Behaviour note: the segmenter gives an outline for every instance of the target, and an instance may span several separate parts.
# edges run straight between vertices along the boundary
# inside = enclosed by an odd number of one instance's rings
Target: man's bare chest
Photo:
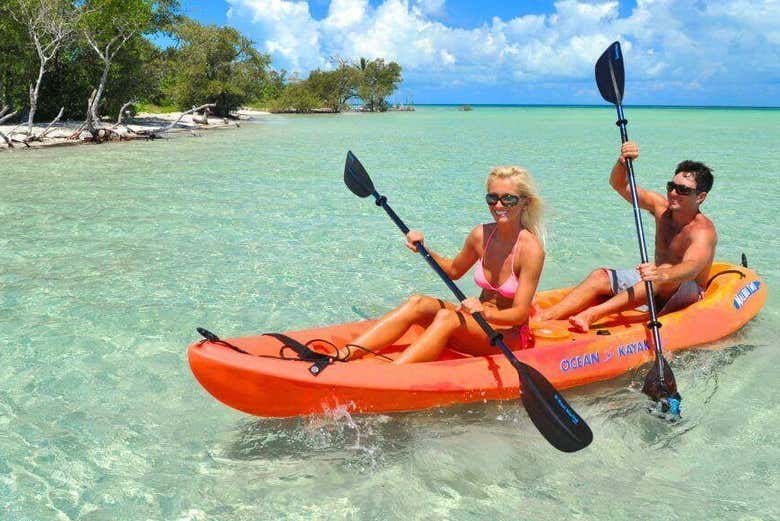
[[[656,245],[656,256],[663,262],[679,262],[683,257],[691,242],[690,234],[686,229],[686,227],[680,228],[661,220],[657,222]]]

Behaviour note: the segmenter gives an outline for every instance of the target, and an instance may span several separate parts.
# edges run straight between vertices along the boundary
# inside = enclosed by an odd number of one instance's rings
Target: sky
[[[253,40],[258,50],[271,54],[274,67],[305,77],[310,70],[332,68],[337,57],[351,61],[362,57],[397,61],[403,68],[403,83],[394,98],[398,102],[457,104],[602,104],[593,77],[594,62],[612,41],[620,41],[624,53],[626,80],[625,105],[780,106],[780,0],[632,0],[628,1],[526,0],[182,0],[184,13],[206,24],[231,25]]]

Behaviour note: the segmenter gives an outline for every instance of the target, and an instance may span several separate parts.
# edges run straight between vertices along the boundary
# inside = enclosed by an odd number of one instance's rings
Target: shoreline
[[[119,138],[108,141],[115,142],[156,139],[167,135],[188,132],[192,133],[210,130],[240,128],[241,121],[251,121],[260,116],[270,115],[269,112],[244,108],[237,111],[235,119],[209,117],[206,124],[194,121],[192,114],[181,116],[183,112],[159,113],[141,112],[120,125],[104,122],[106,128],[121,131]],[[5,140],[0,137],[0,152],[9,151],[33,150],[57,147],[96,144],[87,139],[92,137],[86,129],[81,131],[77,138],[69,138],[81,127],[83,121],[61,121],[51,125],[45,137],[28,143],[22,142],[26,136],[26,124],[0,124],[0,132],[13,141],[13,147],[9,147]],[[44,133],[49,126],[49,122],[42,122],[33,124],[33,134],[38,136]],[[168,129],[165,128],[175,122],[174,126]],[[144,135],[151,132],[155,135]]]

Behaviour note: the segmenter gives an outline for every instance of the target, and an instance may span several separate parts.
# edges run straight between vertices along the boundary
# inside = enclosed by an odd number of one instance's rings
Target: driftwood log
[[[17,115],[18,111],[14,111],[9,113],[10,108],[6,105],[0,109],[0,124]],[[14,148],[14,146],[11,139],[2,132],[0,130],[0,138],[2,138],[8,146],[10,148]]]
[[[43,132],[39,137],[41,139],[45,138],[47,135],[52,129],[55,124],[60,120],[64,113],[64,107],[61,107],[61,108],[58,114],[54,120],[45,128]]]
[[[197,124],[204,125],[208,125],[208,118],[211,113],[210,107],[206,105],[202,112],[202,118],[196,115],[200,110],[193,106],[192,110],[194,111],[192,117],[192,121]]]
[[[58,113],[54,120],[51,121],[40,135],[35,135],[31,130],[28,136],[20,141],[27,145],[31,142],[36,141],[43,141],[43,140],[53,128],[56,123],[60,120],[64,113],[64,107],[62,107]]]
[[[113,128],[115,128],[121,125],[126,114],[126,110],[129,106],[138,104],[136,100],[132,100],[124,104],[120,109],[116,123]]]
[[[181,114],[177,119],[166,126],[147,130],[141,130],[136,132],[138,135],[145,136],[151,139],[159,138],[161,134],[165,133],[177,125],[184,116],[199,111],[212,108],[217,105],[214,103],[201,105],[200,107],[195,107]]]
[[[67,139],[79,139],[83,131],[86,130],[92,135],[86,140],[96,143],[100,143],[111,140],[117,140],[126,139],[126,133],[120,133],[115,129],[121,124],[122,114],[128,105],[135,103],[133,101],[126,103],[121,109],[117,124],[111,126],[103,125],[100,120],[97,114],[96,99],[99,93],[98,89],[93,91],[88,99],[85,120]],[[127,133],[132,132],[126,127]]]
[[[67,139],[75,140],[80,138],[81,134],[91,123],[91,109],[92,103],[98,91],[93,90],[88,100],[86,113],[85,120]]]

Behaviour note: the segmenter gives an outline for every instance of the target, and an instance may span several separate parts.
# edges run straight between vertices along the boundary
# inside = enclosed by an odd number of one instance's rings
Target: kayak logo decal
[[[759,280],[755,280],[742,288],[733,299],[733,306],[738,310],[742,308],[747,300],[754,294],[757,293],[760,287],[761,283]]]
[[[650,348],[646,340],[617,346],[614,350],[608,349],[601,352],[592,352],[565,358],[560,360],[559,367],[562,372],[566,372],[591,366],[591,365],[610,362],[616,356],[620,358],[647,351]]]
[[[561,359],[559,366],[562,372],[566,372],[570,370],[575,370],[595,364],[600,363],[600,354],[596,352],[592,352],[567,358]]]
[[[624,345],[618,346],[616,350],[619,357],[623,357],[646,351],[649,349],[647,341],[642,341],[628,344]]]

